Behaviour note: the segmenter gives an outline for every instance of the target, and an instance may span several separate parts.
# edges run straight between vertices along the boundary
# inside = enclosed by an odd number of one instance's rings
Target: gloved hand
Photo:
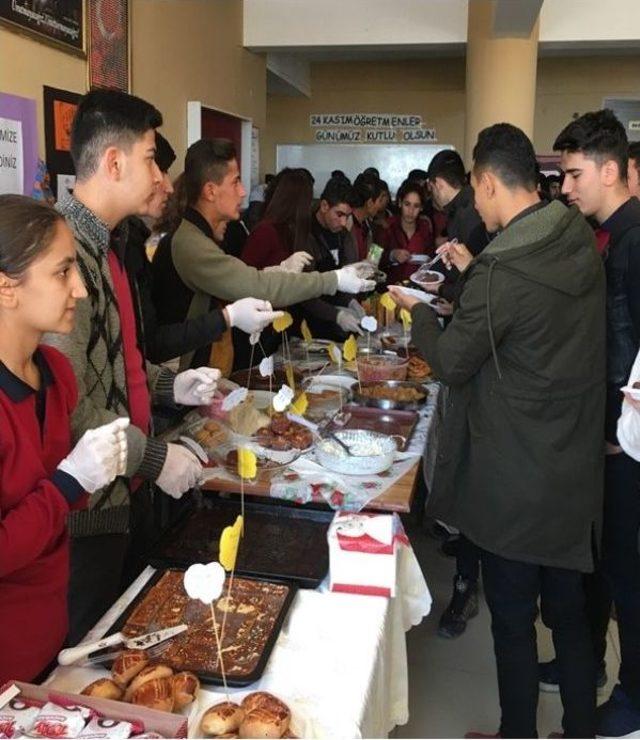
[[[296,252],[286,259],[280,262],[280,266],[284,271],[296,273],[302,272],[306,266],[312,262],[313,258],[308,252],[300,251]]]
[[[220,372],[217,368],[202,367],[195,369],[190,369],[177,374],[174,381],[174,399],[176,403],[191,406],[208,405],[211,401],[216,391],[217,383],[221,376]]]
[[[337,314],[336,321],[339,327],[346,333],[356,333],[362,335],[363,333],[358,318],[354,313],[347,309],[340,309]]]
[[[357,299],[354,298],[349,301],[348,308],[360,319],[364,318],[367,315],[364,309]]]
[[[156,481],[157,485],[165,492],[176,499],[180,499],[184,493],[194,486],[198,481],[202,472],[202,465],[193,453],[180,444],[170,443],[167,446],[167,455],[159,476]]]
[[[344,267],[335,271],[338,282],[338,290],[347,293],[356,294],[373,290],[376,284],[374,280],[365,279],[359,276],[359,263],[355,263]]]
[[[68,456],[59,463],[58,469],[72,476],[87,492],[92,493],[113,481],[116,476],[124,474],[127,458],[127,441],[125,430],[129,425],[129,418],[119,418],[110,423],[85,432]]]
[[[267,301],[258,299],[251,297],[247,297],[239,300],[225,307],[229,320],[230,327],[236,327],[249,334],[262,331],[267,326],[275,319],[283,315],[283,311],[273,311],[271,304]]]

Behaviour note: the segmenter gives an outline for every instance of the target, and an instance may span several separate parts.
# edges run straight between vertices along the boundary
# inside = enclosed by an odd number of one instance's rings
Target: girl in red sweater
[[[381,267],[387,272],[388,283],[393,284],[408,279],[418,268],[418,260],[425,256],[432,257],[435,248],[432,225],[428,219],[420,216],[423,205],[423,192],[419,184],[411,181],[405,181],[398,190],[397,199],[399,215],[391,218],[383,236],[382,245],[386,249]]]
[[[55,349],[39,345],[43,332],[69,332],[73,325],[75,303],[87,295],[75,263],[75,242],[61,215],[48,206],[19,195],[4,195],[0,197],[0,685],[9,679],[34,680],[51,662],[63,644],[67,630],[68,539],[65,520],[70,509],[87,505],[86,491],[94,491],[110,482],[124,467],[126,457],[125,420],[119,419],[108,425],[86,433],[72,450],[70,419],[77,397],[75,378],[68,360]]]

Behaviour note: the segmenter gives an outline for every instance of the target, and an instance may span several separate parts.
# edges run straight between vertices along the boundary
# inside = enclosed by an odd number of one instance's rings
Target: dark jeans
[[[538,700],[538,661],[535,622],[539,596],[543,622],[551,630],[559,668],[561,697],[564,709],[563,726],[565,737],[594,737],[596,700],[595,669],[591,638],[586,612],[582,575],[577,571],[536,565],[506,559],[485,551],[481,551],[484,592],[491,614],[502,718],[500,730],[502,737],[537,737],[536,717]]]
[[[587,589],[590,616],[593,630],[597,658],[604,655],[611,600],[615,603],[621,654],[621,662],[619,680],[624,691],[640,711],[640,555],[638,551],[638,536],[640,529],[640,464],[622,452],[616,455],[607,455],[605,461],[605,490],[601,558],[595,580]]]
[[[456,573],[473,582],[478,582],[480,571],[480,549],[463,534],[460,532],[456,560]]]

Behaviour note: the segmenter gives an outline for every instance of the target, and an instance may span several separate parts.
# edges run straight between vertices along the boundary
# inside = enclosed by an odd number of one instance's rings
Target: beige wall
[[[463,58],[451,59],[418,60],[407,62],[362,62],[313,64],[311,68],[312,98],[267,97],[267,130],[261,138],[261,173],[272,172],[275,167],[275,144],[314,143],[314,133],[309,124],[309,114],[314,113],[333,113],[346,112],[416,114],[421,115],[426,126],[435,128],[439,143],[450,144],[461,149],[464,138],[464,104],[465,64]]]
[[[266,63],[264,55],[254,54],[242,49],[242,3],[236,0],[136,0],[132,3],[133,44],[132,51],[133,93],[153,102],[162,111],[165,121],[162,131],[175,148],[179,158],[172,172],[180,172],[187,141],[186,107],[189,100],[201,101],[205,105],[251,119],[257,127],[264,128],[266,117]]]
[[[242,49],[242,3],[237,0],[135,0],[131,2],[132,14],[132,92],[153,102],[163,113],[165,120],[163,131],[180,157],[173,170],[179,172],[186,147],[186,109],[188,100],[198,100],[207,105],[254,120],[256,126],[264,128],[266,116],[266,62],[264,57]],[[38,125],[41,157],[45,152],[42,101],[42,86],[46,85],[81,93],[86,91],[87,65],[85,60],[0,27],[0,91],[36,99],[38,106]]]
[[[389,63],[372,62],[320,63],[312,65],[312,98],[267,97],[267,129],[261,140],[261,170],[262,174],[275,170],[275,144],[314,143],[313,132],[309,125],[309,113],[350,112],[418,113],[423,116],[427,125],[435,127],[440,143],[453,145],[462,152],[464,144],[465,89],[465,60],[452,58]],[[580,114],[600,107],[606,95],[640,97],[640,54],[636,56],[600,56],[589,58],[541,58],[538,63],[534,139],[537,152],[541,154],[550,153],[554,137],[576,112]]]
[[[33,99],[37,101],[37,109],[40,155],[44,158],[43,85],[81,93],[86,91],[87,77],[85,60],[18,33],[0,27],[0,91]]]

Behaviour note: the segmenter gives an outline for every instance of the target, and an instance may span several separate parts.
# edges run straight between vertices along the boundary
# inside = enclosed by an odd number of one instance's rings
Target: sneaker
[[[450,639],[458,637],[466,630],[467,620],[478,615],[478,587],[477,582],[466,579],[456,573],[454,581],[453,595],[448,606],[441,616],[438,629],[438,635],[444,638]]]
[[[548,662],[538,664],[539,678],[539,686],[541,691],[551,693],[559,693],[559,672],[556,658]],[[607,682],[606,664],[601,666],[598,672],[596,682],[596,686],[598,690],[603,689]]]
[[[640,737],[640,711],[631,701],[619,684],[614,687],[609,699],[596,709],[596,737],[605,737],[609,738],[620,737]]]
[[[459,546],[460,537],[456,535],[448,537],[441,545],[440,550],[442,554],[448,557],[457,557]]]

